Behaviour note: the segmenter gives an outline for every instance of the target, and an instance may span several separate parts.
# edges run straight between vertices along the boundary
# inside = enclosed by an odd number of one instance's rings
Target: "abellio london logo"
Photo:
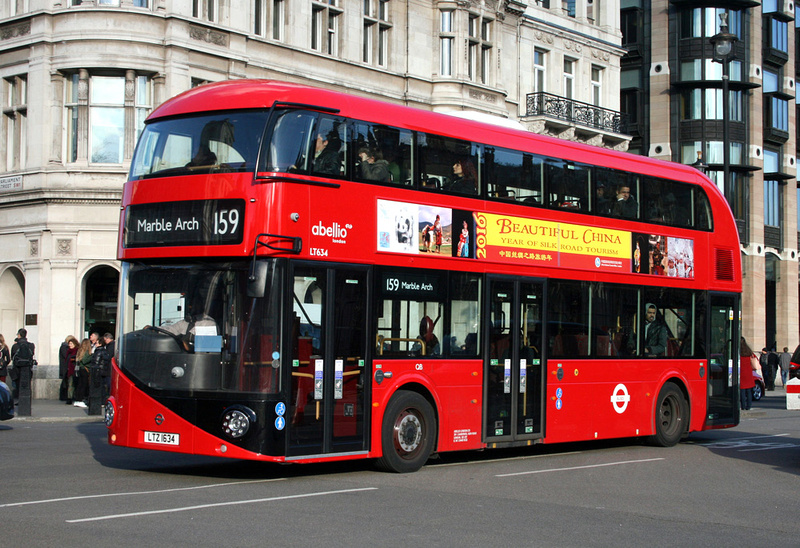
[[[339,223],[335,222],[328,226],[326,226],[320,221],[312,227],[312,235],[317,236],[329,237],[333,243],[346,243],[346,239],[348,234],[348,231],[352,229],[352,224],[339,225]]]

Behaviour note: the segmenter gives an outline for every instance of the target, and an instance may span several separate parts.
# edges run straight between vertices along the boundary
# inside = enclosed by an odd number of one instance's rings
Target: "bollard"
[[[800,381],[799,377],[794,379],[788,380],[785,386],[786,392],[786,408],[790,410],[800,410]]]
[[[17,416],[31,416],[31,384],[32,370],[30,366],[25,366],[19,367],[15,365],[14,367],[18,369],[19,375],[16,381],[18,386],[18,391]]]
[[[101,368],[91,365],[90,370],[89,395],[87,415],[102,415],[103,395],[103,381],[101,375]]]

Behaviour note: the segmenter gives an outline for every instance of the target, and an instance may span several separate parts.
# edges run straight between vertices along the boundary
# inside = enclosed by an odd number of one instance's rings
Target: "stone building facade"
[[[92,330],[114,332],[119,264],[115,261],[121,192],[138,134],[149,111],[171,96],[206,82],[243,78],[279,79],[327,87],[435,111],[467,111],[472,115],[501,117],[536,131],[624,150],[628,140],[618,112],[621,47],[618,0],[326,0],[11,0],[0,4],[0,97],[3,107],[0,147],[0,332],[9,342],[18,328],[24,326],[38,349],[39,368],[34,381],[34,397],[56,397],[58,382],[58,347],[68,334],[83,338]]]

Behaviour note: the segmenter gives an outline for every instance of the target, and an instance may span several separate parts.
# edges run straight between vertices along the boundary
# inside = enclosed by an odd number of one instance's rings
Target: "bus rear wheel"
[[[379,468],[390,472],[405,473],[417,471],[424,465],[433,450],[437,429],[433,407],[421,394],[409,391],[399,391],[390,401],[383,419],[381,438],[383,456],[377,462]]]
[[[658,396],[655,421],[655,433],[651,440],[655,446],[670,447],[676,445],[688,428],[688,405],[682,392],[675,383],[667,382],[662,388]]]

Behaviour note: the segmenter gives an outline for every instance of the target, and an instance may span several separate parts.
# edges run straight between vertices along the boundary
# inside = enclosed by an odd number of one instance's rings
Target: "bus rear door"
[[[484,441],[491,443],[512,442],[543,437],[544,413],[544,361],[542,356],[544,331],[542,319],[544,307],[543,283],[526,279],[499,278],[489,278],[488,304],[487,309],[489,317],[486,326],[486,346],[488,351],[484,366]]]
[[[739,392],[738,388],[739,346],[739,295],[711,293],[710,298],[710,323],[708,377],[708,397],[707,424],[718,426],[730,426],[739,423]]]

